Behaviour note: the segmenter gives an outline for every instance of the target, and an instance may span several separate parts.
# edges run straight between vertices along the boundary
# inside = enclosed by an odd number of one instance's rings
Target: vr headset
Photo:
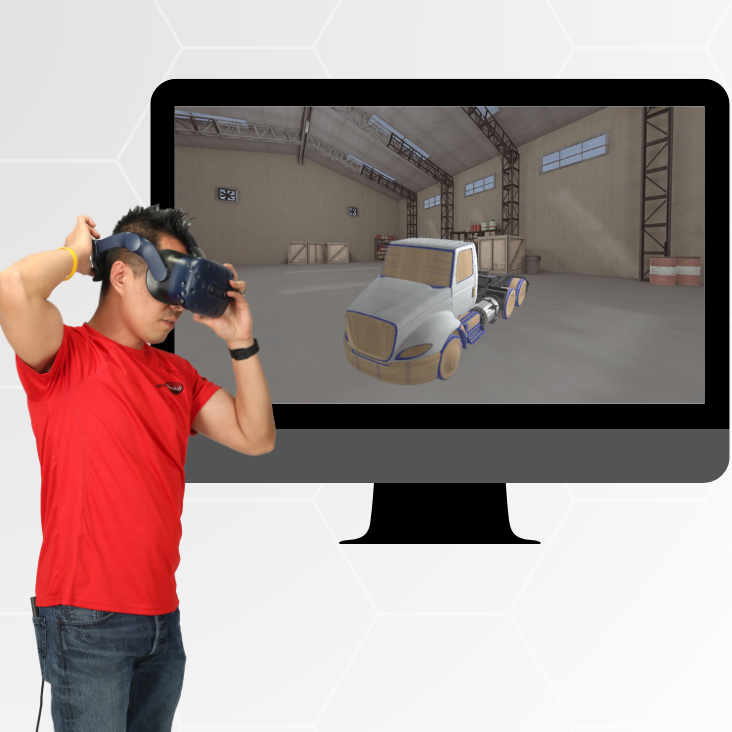
[[[207,259],[191,234],[187,233],[185,243],[194,256],[187,256],[178,251],[165,249],[159,252],[150,241],[132,232],[122,232],[99,240],[93,239],[91,262],[97,272],[92,281],[102,281],[102,266],[105,252],[118,246],[140,255],[148,265],[146,280],[148,290],[155,299],[164,303],[180,305],[185,309],[208,317],[217,318],[225,313],[231,298],[226,294],[231,288],[229,281],[233,276],[232,271],[217,262]]]

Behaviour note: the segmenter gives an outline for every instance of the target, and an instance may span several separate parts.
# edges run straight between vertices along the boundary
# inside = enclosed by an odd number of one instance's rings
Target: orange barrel
[[[662,285],[676,285],[676,257],[652,257],[650,260],[650,283]]]
[[[521,306],[524,300],[526,292],[526,279],[513,277],[509,283],[508,288],[513,288],[516,292],[516,303],[515,303],[517,307]]]
[[[700,257],[676,257],[676,285],[691,285],[700,286]]]

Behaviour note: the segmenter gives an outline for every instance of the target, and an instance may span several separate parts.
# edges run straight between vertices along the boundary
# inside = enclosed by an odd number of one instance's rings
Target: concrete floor
[[[359,293],[381,273],[381,262],[362,262],[337,265],[296,265],[236,266],[238,276],[245,281],[261,358],[273,403],[698,403],[704,402],[704,288],[687,286],[665,287],[628,279],[599,276],[553,273],[525,276],[531,282],[523,305],[507,319],[488,326],[485,336],[462,352],[459,368],[450,380],[410,386],[387,384],[367,377],[350,366],[342,345],[346,310]],[[187,359],[203,376],[236,394],[236,385],[226,344],[205,326],[193,322],[191,313],[186,310],[176,326],[176,353]]]

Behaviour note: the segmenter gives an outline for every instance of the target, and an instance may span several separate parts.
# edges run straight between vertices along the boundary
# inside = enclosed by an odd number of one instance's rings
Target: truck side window
[[[472,276],[473,274],[473,265],[472,252],[469,248],[458,253],[456,273],[456,284]]]

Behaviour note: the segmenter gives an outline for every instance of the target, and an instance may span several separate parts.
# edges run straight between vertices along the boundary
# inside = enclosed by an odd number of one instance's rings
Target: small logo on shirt
[[[166,383],[156,385],[159,388],[166,387],[173,393],[177,395],[181,393],[184,387],[183,384],[176,382],[164,382]]]

